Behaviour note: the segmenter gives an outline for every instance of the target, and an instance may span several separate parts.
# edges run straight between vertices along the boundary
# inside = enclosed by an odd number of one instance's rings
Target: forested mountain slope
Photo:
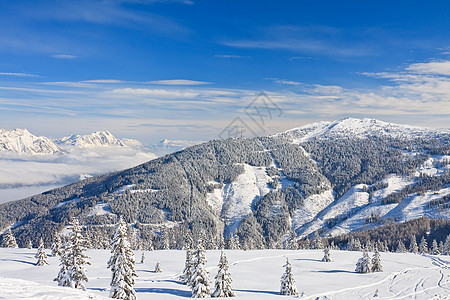
[[[335,235],[425,216],[432,218],[449,218],[450,172],[450,130],[439,130],[405,126],[368,119],[345,119],[333,122],[319,122],[267,137],[244,139],[215,140],[164,156],[127,170],[87,179],[74,184],[25,199],[0,205],[0,228],[11,226],[20,244],[24,246],[28,239],[38,240],[42,236],[47,244],[55,230],[63,230],[71,217],[78,216],[96,247],[107,246],[108,241],[102,237],[110,234],[111,225],[120,214],[133,226],[136,239],[147,243],[152,242],[155,247],[181,247],[187,231],[191,232],[195,238],[202,236],[214,246],[236,232],[242,246],[249,248],[279,247],[292,229],[300,238],[317,230],[323,235]]]

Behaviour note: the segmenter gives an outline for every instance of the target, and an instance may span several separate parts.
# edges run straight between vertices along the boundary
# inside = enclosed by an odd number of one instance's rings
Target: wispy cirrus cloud
[[[347,32],[342,29],[324,26],[313,26],[305,27],[284,25],[282,26],[273,26],[266,28],[260,30],[254,37],[237,39],[233,38],[222,42],[224,45],[236,48],[256,49],[277,50],[286,50],[292,52],[331,56],[355,57],[375,55],[377,53],[375,45],[371,45],[361,42],[354,42],[355,37],[349,37]]]
[[[51,57],[58,59],[75,59],[81,57],[79,56],[67,54],[57,54],[55,55],[51,55]]]
[[[280,84],[296,86],[302,85],[302,83],[297,81],[288,80],[276,78],[264,78],[264,79],[273,81],[274,82]]]
[[[21,77],[41,77],[41,76],[34,74],[29,73],[15,72],[0,72],[1,77],[2,76],[6,76]]]
[[[205,85],[212,84],[211,82],[199,81],[194,80],[178,79],[174,79],[172,80],[159,80],[151,81],[147,82],[150,84],[161,85],[179,85],[184,86],[201,85]]]
[[[250,58],[250,56],[246,56],[230,54],[218,54],[214,55],[214,57],[221,58],[228,58],[235,59]]]

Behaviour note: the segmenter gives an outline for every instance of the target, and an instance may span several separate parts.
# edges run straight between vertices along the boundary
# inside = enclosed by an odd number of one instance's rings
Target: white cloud
[[[295,81],[287,80],[276,78],[264,78],[264,79],[273,81],[273,82],[281,84],[287,85],[298,86],[303,84],[300,82]]]
[[[211,84],[211,82],[198,81],[192,80],[178,79],[174,79],[172,80],[161,80],[151,81],[147,82],[150,84],[161,85],[188,85],[186,86],[195,85],[204,85]]]
[[[221,58],[235,58],[239,59],[244,58],[250,58],[250,56],[233,55],[227,54],[221,54],[223,55],[216,54],[218,55],[214,55],[214,57]]]
[[[41,76],[33,74],[27,73],[23,73],[7,72],[0,72],[0,75],[4,76],[8,76],[23,77],[39,77]]]
[[[55,55],[52,55],[51,57],[59,59],[74,59],[79,58],[79,56],[66,54],[59,54]]]
[[[450,76],[450,61],[440,61],[438,62],[418,63],[410,65],[410,66],[405,69],[411,71],[413,71],[411,72],[422,74],[430,74],[443,75]]]
[[[108,84],[121,83],[126,83],[127,81],[118,80],[112,79],[97,79],[93,80],[85,80],[80,82],[91,83],[104,83]]]
[[[150,96],[168,98],[174,97],[175,98],[192,98],[198,96],[199,94],[195,92],[190,91],[176,90],[152,89],[140,88],[123,88],[121,89],[115,89],[111,91],[114,94],[129,96]]]

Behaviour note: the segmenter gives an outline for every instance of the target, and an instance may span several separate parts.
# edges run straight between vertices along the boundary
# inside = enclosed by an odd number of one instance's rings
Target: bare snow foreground
[[[356,261],[363,255],[359,252],[331,251],[332,262],[322,262],[323,251],[319,250],[257,250],[251,251],[225,250],[230,266],[229,270],[233,279],[232,287],[237,299],[289,299],[293,297],[279,295],[280,279],[284,271],[283,265],[288,257],[292,265],[292,269],[299,294],[305,293],[298,299],[346,299],[450,299],[450,256],[415,255],[408,253],[380,253],[384,272],[377,273],[359,274],[354,272]],[[57,283],[52,281],[59,271],[59,260],[55,257],[47,258],[50,265],[39,267],[34,266],[36,249],[12,249],[0,248],[0,299],[104,299],[109,296],[109,287],[111,272],[105,267],[111,253],[107,250],[91,250],[87,252],[91,259],[92,265],[88,267],[87,293],[69,288],[57,287]],[[137,278],[135,288],[139,299],[188,299],[191,295],[189,288],[178,281],[184,266],[185,252],[174,250],[145,252],[146,259],[145,263],[136,263]],[[218,251],[207,251],[207,269],[210,273],[210,278],[213,283],[220,255]],[[161,273],[154,273],[154,265],[159,261],[164,271]],[[141,251],[135,251],[136,257],[141,256]]]

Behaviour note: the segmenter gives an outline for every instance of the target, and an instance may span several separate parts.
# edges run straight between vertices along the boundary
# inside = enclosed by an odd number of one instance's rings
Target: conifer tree
[[[413,235],[411,238],[410,246],[409,248],[409,252],[417,254],[419,251],[418,246],[416,241],[416,237]]]
[[[194,253],[194,259],[192,269],[192,276],[190,281],[190,285],[192,290],[192,298],[206,298],[210,297],[211,292],[210,291],[210,285],[209,274],[207,270],[206,270],[204,266],[206,263],[205,249],[204,248],[201,240],[199,240],[196,251]]]
[[[440,254],[444,254],[444,245],[443,241],[440,241],[439,244],[439,250]]]
[[[435,255],[439,255],[440,254],[439,247],[436,240],[434,239],[432,243],[432,247],[431,254]]]
[[[325,248],[323,246],[322,240],[319,235],[317,231],[314,234],[314,239],[311,244],[311,249],[321,249]]]
[[[16,242],[16,240],[10,228],[8,228],[5,232],[3,236],[2,247],[9,248],[18,248],[18,246]]]
[[[43,266],[49,263],[47,261],[47,256],[44,249],[44,244],[42,239],[41,237],[39,244],[38,250],[35,256],[35,258],[37,258],[36,266]]]
[[[111,242],[112,248],[111,252],[112,254],[108,262],[108,266],[111,270],[112,274],[110,294],[110,298],[133,300],[138,299],[133,288],[137,275],[135,271],[135,260],[133,252],[127,238],[127,227],[121,216],[118,223],[116,226],[116,230]]]
[[[407,250],[404,244],[401,240],[399,240],[396,252],[399,253],[403,253],[407,252]]]
[[[381,256],[377,248],[375,247],[374,251],[374,255],[372,259],[372,267],[371,271],[374,272],[381,272],[383,271],[381,263]]]
[[[420,243],[419,248],[420,255],[421,254],[427,254],[429,252],[428,249],[428,244],[424,236],[423,236]]]
[[[142,264],[146,263],[145,262],[145,252],[146,251],[142,250],[141,261]]]
[[[61,256],[61,239],[58,233],[56,232],[55,231],[53,242],[51,246],[52,256]]]
[[[297,291],[295,279],[294,279],[292,271],[292,267],[290,263],[288,258],[286,258],[286,264],[282,267],[285,267],[285,273],[282,275],[281,280],[280,295],[298,295],[298,291]]]
[[[219,264],[219,269],[217,274],[215,278],[215,290],[213,294],[212,293],[212,297],[233,297],[235,296],[233,292],[232,293],[232,289],[231,285],[232,281],[231,275],[228,270],[229,269],[227,257],[222,249]]]
[[[30,240],[28,240],[27,249],[32,249],[33,247],[32,241]]]
[[[155,273],[161,273],[162,272],[162,268],[161,267],[160,262],[157,262],[156,266],[155,264]]]
[[[355,271],[358,273],[370,273],[372,270],[372,264],[370,259],[366,250],[364,248],[363,253],[363,257],[361,258],[359,258],[358,262],[357,262]]]
[[[324,251],[324,255],[322,259],[323,262],[331,262],[330,249],[331,248],[327,247],[322,251]]]
[[[448,235],[447,235],[443,248],[443,254],[446,255],[450,255],[450,234]]]
[[[361,251],[362,249],[361,243],[359,239],[357,237],[354,241],[354,243],[352,251]]]
[[[55,281],[58,281],[58,285],[63,286],[69,286],[73,288],[85,290],[84,282],[88,281],[86,273],[85,265],[90,265],[89,258],[84,252],[85,250],[85,240],[81,232],[81,228],[76,218],[71,223],[71,234],[67,243],[65,243],[62,249],[62,254],[60,258],[60,271]]]
[[[189,249],[187,249],[186,252],[186,257],[185,266],[182,274],[180,277],[181,282],[184,284],[188,285],[190,282],[192,276],[193,256],[193,251]]]

